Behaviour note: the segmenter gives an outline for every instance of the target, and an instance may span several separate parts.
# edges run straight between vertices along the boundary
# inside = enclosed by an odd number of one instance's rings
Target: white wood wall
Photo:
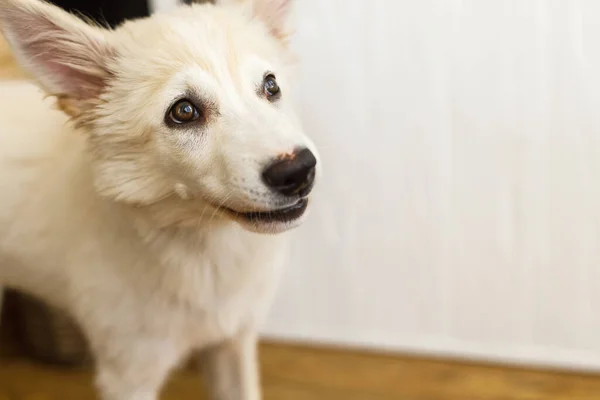
[[[294,44],[302,59],[299,71],[299,103],[306,127],[321,148],[325,175],[319,186],[310,222],[297,231],[293,254],[264,335],[273,337],[478,358],[600,370],[600,0],[297,0],[297,34]]]

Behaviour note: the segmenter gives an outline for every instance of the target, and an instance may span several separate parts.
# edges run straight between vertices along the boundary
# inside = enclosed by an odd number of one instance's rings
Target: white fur
[[[269,3],[280,12],[286,0],[256,0],[261,11],[252,15],[237,6],[196,6],[128,23],[112,32],[90,27],[63,12],[34,0],[0,0],[0,25],[19,60],[49,94],[56,95],[62,112],[33,83],[2,83],[0,94],[0,284],[29,292],[70,312],[82,327],[96,356],[99,390],[104,400],[155,400],[166,376],[191,350],[206,350],[206,373],[214,400],[257,400],[261,398],[255,354],[257,328],[268,309],[286,253],[286,231],[301,223],[256,225],[232,220],[219,206],[239,210],[265,210],[284,205],[284,200],[270,194],[258,178],[266,161],[300,146],[315,147],[304,135],[290,104],[287,46],[273,31],[281,26],[270,26]],[[218,110],[201,129],[169,129],[163,122],[170,103],[186,91],[213,102]],[[284,95],[279,103],[271,104],[255,92],[265,70],[276,73]]]

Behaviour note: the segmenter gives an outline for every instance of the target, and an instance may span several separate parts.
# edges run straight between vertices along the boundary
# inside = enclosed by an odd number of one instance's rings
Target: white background
[[[265,333],[273,337],[365,346],[377,349],[425,352],[568,367],[600,368],[600,1],[593,0],[298,0],[295,48],[301,56],[298,85],[300,108],[307,129],[320,147],[325,175],[317,192],[310,221],[297,232],[293,254]]]

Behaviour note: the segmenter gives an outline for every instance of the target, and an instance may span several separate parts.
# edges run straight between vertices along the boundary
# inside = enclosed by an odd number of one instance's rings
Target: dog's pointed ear
[[[37,0],[0,0],[0,29],[9,43],[18,61],[39,83],[51,95],[77,102],[87,101],[99,95],[102,91],[110,75],[107,63],[113,52],[107,41],[105,29],[93,26],[57,7]]]
[[[289,26],[289,18],[293,4],[293,0],[217,0],[217,4],[240,4],[249,7],[253,15],[263,21],[269,29],[272,35],[279,39],[284,40],[290,35]]]
[[[286,39],[290,33],[288,29],[289,16],[291,12],[293,1],[291,0],[251,0],[254,15],[262,20],[268,27],[274,36],[280,39]]]

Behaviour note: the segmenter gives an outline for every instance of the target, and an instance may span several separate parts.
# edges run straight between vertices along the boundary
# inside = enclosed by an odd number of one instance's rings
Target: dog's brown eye
[[[197,107],[188,100],[179,100],[171,109],[169,113],[169,117],[172,122],[179,124],[183,124],[191,122],[196,120],[200,117],[200,113]]]
[[[264,92],[268,99],[272,101],[277,99],[281,94],[281,90],[274,75],[270,74],[264,78],[263,86]]]

